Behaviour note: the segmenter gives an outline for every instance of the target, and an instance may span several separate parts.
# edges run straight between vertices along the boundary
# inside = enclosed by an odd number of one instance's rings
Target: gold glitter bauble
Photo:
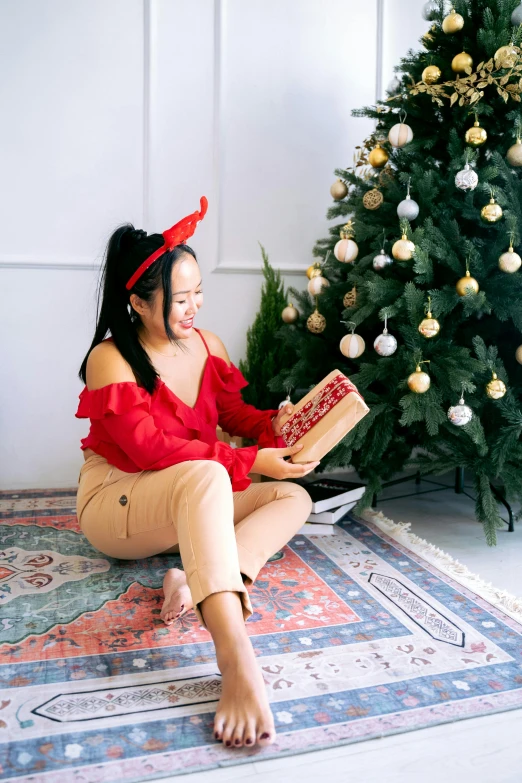
[[[425,393],[430,388],[431,382],[430,376],[428,374],[421,370],[420,365],[417,364],[416,371],[410,374],[407,381],[408,386],[411,391],[417,393]]]
[[[306,272],[308,278],[311,279],[314,277],[321,275],[321,269],[317,265],[316,263],[310,266],[309,266]]]
[[[496,69],[502,68],[507,69],[512,68],[517,62],[519,55],[519,50],[511,44],[501,47],[495,52],[494,59]]]
[[[281,315],[283,322],[288,323],[293,323],[297,320],[299,316],[299,312],[292,303],[288,303],[288,304],[283,310]]]
[[[411,260],[415,249],[414,243],[408,239],[406,234],[403,234],[400,240],[397,240],[392,247],[392,254],[394,259],[406,261]]]
[[[485,205],[481,210],[481,217],[485,222],[490,223],[495,223],[502,218],[503,213],[502,209],[500,205],[496,204],[493,196],[490,200],[489,204]]]
[[[468,293],[473,294],[477,294],[479,291],[479,285],[477,281],[471,276],[469,271],[466,271],[466,275],[458,280],[456,284],[456,289],[459,296],[464,296]]]
[[[462,16],[454,11],[456,10],[452,8],[450,14],[443,19],[442,26],[443,32],[447,34],[453,34],[459,31],[463,28],[464,24],[464,20]]]
[[[430,65],[425,68],[422,73],[422,80],[425,84],[429,85],[433,84],[437,82],[441,76],[441,69],[434,65]]]
[[[499,268],[504,272],[512,274],[518,270],[522,264],[522,260],[519,254],[515,252],[512,245],[510,245],[509,249],[499,257]]]
[[[382,194],[380,190],[374,187],[372,190],[366,192],[363,197],[362,201],[365,208],[369,210],[375,210],[379,208],[382,204],[384,199]]]
[[[479,125],[479,121],[476,120],[473,126],[466,131],[465,136],[465,140],[467,144],[474,147],[478,147],[485,143],[487,139],[487,134],[486,130]]]
[[[318,312],[317,308],[307,319],[307,327],[309,331],[315,334],[322,333],[326,327],[326,320],[324,316]]]
[[[418,330],[425,338],[429,339],[437,335],[440,330],[440,325],[438,321],[432,317],[431,313],[428,311],[427,318],[423,319],[419,325]]]
[[[356,306],[357,293],[355,285],[350,291],[346,292],[343,298],[343,304],[345,308],[352,307]]]
[[[510,165],[518,167],[518,166],[522,166],[522,141],[519,137],[515,144],[510,147],[506,153],[506,157]]]
[[[487,396],[492,399],[500,399],[505,395],[506,391],[506,387],[503,381],[499,380],[495,371],[492,375],[492,380],[487,384],[486,389]]]
[[[457,73],[461,73],[465,72],[467,68],[472,68],[473,64],[473,59],[469,54],[465,52],[461,52],[454,57],[451,64],[452,70]]]
[[[341,200],[347,196],[348,189],[345,183],[340,178],[337,181],[333,183],[330,189],[330,193],[334,200]]]
[[[522,364],[522,345],[516,349],[515,355],[516,361],[520,364]]]
[[[378,143],[375,148],[371,151],[368,157],[369,163],[375,168],[379,168],[385,165],[389,158],[388,153]]]

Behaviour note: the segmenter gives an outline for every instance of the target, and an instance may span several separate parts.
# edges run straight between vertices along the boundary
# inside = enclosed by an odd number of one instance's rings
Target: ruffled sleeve
[[[260,410],[243,401],[240,390],[249,384],[241,372],[231,361],[230,367],[221,357],[213,356],[215,372],[216,406],[218,413],[218,422],[222,429],[230,435],[251,438],[257,440],[260,448],[274,447],[279,448],[285,448],[286,444],[283,438],[274,434],[272,424],[272,418],[279,413],[277,409]]]
[[[212,445],[197,439],[189,440],[175,435],[158,426],[150,411],[151,396],[134,382],[120,382],[91,391],[85,388],[80,395],[76,418],[89,418],[100,424],[109,437],[140,470],[159,470],[184,461],[205,459],[217,461],[224,465],[230,476],[234,492],[246,489],[252,481],[246,476],[251,470],[258,451],[258,445],[237,449],[218,440]]]

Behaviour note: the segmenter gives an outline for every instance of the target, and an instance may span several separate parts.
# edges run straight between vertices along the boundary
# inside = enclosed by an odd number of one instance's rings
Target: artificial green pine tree
[[[261,291],[260,307],[253,323],[247,330],[247,343],[246,360],[239,360],[239,368],[249,382],[249,386],[242,391],[244,401],[260,409],[277,408],[282,399],[281,394],[270,390],[267,383],[287,365],[288,361],[295,362],[295,353],[291,348],[286,351],[282,342],[274,338],[274,334],[281,324],[281,313],[287,303],[284,287],[280,272],[271,266],[265,248],[260,244],[263,261],[264,282]]]
[[[329,209],[327,218],[352,219],[359,252],[354,263],[340,263],[332,252],[322,268],[330,284],[317,299],[327,324],[322,334],[310,334],[305,321],[315,306],[307,292],[290,288],[302,314],[297,324],[279,326],[278,337],[298,354],[298,361],[270,381],[273,390],[312,386],[335,367],[351,377],[372,410],[322,461],[321,469],[352,464],[369,485],[360,507],[367,507],[384,482],[404,468],[419,465],[423,473],[441,473],[461,466],[474,483],[477,519],[483,523],[488,544],[496,544],[496,529],[504,526],[495,495],[500,492],[511,502],[522,501],[522,368],[515,355],[522,341],[522,270],[510,274],[499,269],[499,257],[512,244],[520,253],[522,234],[522,156],[514,167],[505,156],[521,132],[522,57],[520,47],[522,27],[513,27],[511,15],[520,0],[455,0],[454,7],[464,22],[461,31],[446,33],[441,23],[448,12],[442,2],[425,4],[425,13],[433,23],[418,52],[410,50],[397,67],[396,85],[378,105],[354,111],[354,115],[374,118],[375,130],[360,149],[354,168],[335,170],[348,187],[348,194]],[[412,260],[395,260],[379,270],[372,262],[383,246],[387,255],[404,230],[415,246]],[[366,342],[366,350],[358,359],[346,359],[339,350],[340,339],[349,332],[343,321],[353,321],[357,332]],[[385,316],[399,346],[393,355],[380,357],[374,349],[374,340],[383,330]],[[424,393],[411,393],[406,381],[421,359],[430,362],[421,366],[430,375],[431,387]],[[462,392],[474,415],[469,423],[459,427],[448,420],[448,407],[457,405]],[[414,138],[400,147],[392,146],[387,136],[391,128],[401,120],[411,127]],[[400,222],[396,208],[406,198],[408,184],[420,210],[417,218]],[[428,298],[441,331],[428,339],[417,330],[426,313]],[[469,163],[478,176],[478,186],[467,191],[458,187],[454,176]],[[465,143],[466,130],[472,126],[476,115],[488,138],[477,147]],[[313,254],[322,257],[337,244],[341,223],[330,228],[330,238],[318,241]],[[481,290],[458,295],[455,283],[465,275],[467,263]],[[504,212],[499,222],[485,223],[480,213],[492,196]],[[390,158],[384,169],[368,165],[368,152],[379,142]],[[485,391],[494,371],[508,389],[503,399],[490,399]],[[362,197],[376,186],[385,199],[378,209],[366,209]],[[458,74],[452,70],[452,59],[462,51],[470,55],[474,64]],[[343,296],[355,285],[357,293],[355,306],[343,307]],[[436,65],[442,74],[432,85],[423,69]],[[518,24],[522,15],[520,6],[512,19]]]

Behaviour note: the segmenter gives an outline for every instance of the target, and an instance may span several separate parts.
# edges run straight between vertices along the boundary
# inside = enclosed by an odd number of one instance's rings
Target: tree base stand
[[[422,483],[434,485],[434,488],[421,490],[386,498],[387,501],[414,496],[434,492],[451,490],[451,486],[425,478],[419,471],[416,474],[393,480],[383,484],[383,488],[387,488],[414,480],[417,487]],[[514,520],[512,508],[499,489],[490,483],[490,487],[498,502],[504,506],[508,514],[508,520],[501,517],[508,527],[508,532],[514,532]],[[455,474],[454,491],[457,494],[462,494],[474,501],[476,500],[465,490],[464,481],[464,468],[456,468]],[[375,509],[378,503],[377,495],[374,495],[372,504]]]

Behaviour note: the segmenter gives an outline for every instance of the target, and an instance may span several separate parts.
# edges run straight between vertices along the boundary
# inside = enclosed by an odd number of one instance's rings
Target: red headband
[[[207,198],[203,196],[200,200],[200,211],[196,211],[181,220],[169,229],[163,232],[164,244],[146,259],[138,268],[126,284],[126,289],[130,290],[146,270],[165,252],[171,250],[178,245],[183,243],[194,234],[198,221],[202,220],[207,212],[208,204]]]

